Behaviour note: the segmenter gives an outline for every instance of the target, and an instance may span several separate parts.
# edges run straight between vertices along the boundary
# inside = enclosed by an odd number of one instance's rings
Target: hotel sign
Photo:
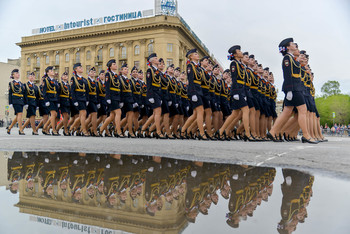
[[[153,9],[149,9],[151,10],[138,11],[126,13],[107,16],[97,18],[83,19],[85,20],[67,22],[57,25],[53,25],[35,29],[31,30],[33,35],[39,34],[56,32],[61,31],[86,27],[99,25],[104,24],[112,23],[129,20],[137,19],[150,16],[153,16]]]

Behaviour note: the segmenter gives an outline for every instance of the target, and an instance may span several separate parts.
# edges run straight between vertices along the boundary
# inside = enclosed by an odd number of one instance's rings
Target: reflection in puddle
[[[224,213],[226,217],[219,217],[227,223],[222,232],[228,232],[238,228],[252,216],[264,203],[268,204],[274,189],[273,183],[276,176],[276,168],[187,161],[153,156],[119,155],[72,153],[36,152],[15,152],[8,156],[8,186],[10,193],[19,194],[19,202],[14,206],[19,207],[21,213],[30,214],[29,220],[38,223],[44,223],[50,226],[58,226],[66,230],[88,233],[112,233],[116,230],[137,233],[143,232],[170,233],[185,232],[191,222],[196,227],[197,220],[204,216],[211,216],[210,211],[213,206],[226,206]],[[280,221],[276,220],[272,229],[280,233],[290,233],[303,224],[308,216],[306,209],[312,196],[312,188],[315,177],[300,171],[288,169],[282,169],[283,181],[281,185],[282,203],[279,198],[280,216]],[[281,193],[277,184],[277,193]],[[0,198],[4,197],[0,192]],[[60,230],[49,230],[59,232]]]

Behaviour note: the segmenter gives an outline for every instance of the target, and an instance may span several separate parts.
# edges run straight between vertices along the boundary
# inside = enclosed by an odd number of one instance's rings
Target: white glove
[[[149,101],[149,102],[153,104],[155,102],[154,98],[150,98]]]
[[[293,95],[292,91],[288,91],[290,92],[287,92],[286,99],[289,101],[291,101],[293,97]]]
[[[168,106],[171,106],[172,105],[172,101],[168,101]]]
[[[36,107],[36,110],[39,110],[39,107]]]
[[[161,99],[160,104],[162,104],[163,103]]]
[[[13,108],[13,104],[10,104],[9,107],[12,108]]]
[[[236,100],[239,100],[239,95],[237,94],[232,97]]]
[[[244,100],[247,101],[247,97],[244,97]]]
[[[77,107],[78,106],[78,102],[75,102],[74,105],[75,106]]]
[[[186,110],[189,111],[189,106],[188,107],[187,105]]]
[[[144,105],[142,105],[141,108],[144,108]]]
[[[97,104],[97,108],[100,109],[101,105],[99,104]]]
[[[192,96],[192,101],[195,102],[199,101],[198,100],[197,96],[195,95]]]
[[[175,104],[175,107],[178,108],[178,104]]]
[[[124,105],[124,103],[120,103],[119,106],[121,109]]]
[[[109,98],[107,101],[108,104],[111,104],[111,100]]]
[[[58,108],[60,108],[60,104],[58,104]]]
[[[135,103],[133,104],[133,108],[135,108],[139,106],[137,105],[139,104]]]
[[[28,105],[24,105],[24,108],[27,109],[28,109]]]
[[[46,106],[48,107],[50,104],[50,102],[46,102],[45,105]]]
[[[86,106],[90,105],[89,104],[89,101],[86,101]]]

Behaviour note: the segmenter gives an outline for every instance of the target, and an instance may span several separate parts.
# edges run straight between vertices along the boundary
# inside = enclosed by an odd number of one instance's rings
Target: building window
[[[140,53],[140,46],[138,45],[137,44],[134,48],[134,53],[135,55],[139,55]]]
[[[125,46],[124,46],[122,47],[121,48],[121,57],[122,59],[127,58],[127,50]]]
[[[46,56],[45,61],[46,64],[49,64],[50,62],[49,56]]]
[[[99,49],[97,53],[97,59],[98,61],[102,61],[103,60],[103,56],[102,49]]]
[[[36,59],[36,66],[39,67],[40,67],[40,58],[38,56]]]
[[[173,59],[172,58],[168,58],[167,61],[167,65],[166,63],[167,67],[171,65],[172,63],[173,65]]]
[[[40,77],[40,72],[35,72],[35,78],[37,83],[38,83],[40,78],[39,75]]]
[[[135,65],[138,70],[140,67],[140,61],[134,61],[134,67]]]
[[[86,73],[88,74],[91,68],[90,64],[89,66],[88,64],[86,67]]]
[[[114,57],[114,48],[110,48],[109,51],[109,57]]]
[[[167,46],[167,52],[173,52],[173,44],[172,43],[168,43]]]
[[[86,53],[86,59],[89,60],[91,59],[91,53],[92,52],[88,51]]]
[[[153,43],[150,43],[149,45],[148,43],[147,50],[149,56],[152,52],[153,53],[154,48],[153,47]]]
[[[65,62],[69,62],[69,53],[66,53],[65,56]]]
[[[31,60],[28,56],[27,61],[27,66],[30,66],[31,64]]]
[[[76,63],[80,63],[80,53],[78,52],[76,52],[75,57],[75,61]]]
[[[56,54],[55,59],[55,65],[59,65],[59,54]]]
[[[69,75],[69,67],[65,67],[65,73],[66,71]]]

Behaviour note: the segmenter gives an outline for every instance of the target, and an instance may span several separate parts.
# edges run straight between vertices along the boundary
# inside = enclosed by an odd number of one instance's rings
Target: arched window
[[[56,54],[55,57],[55,65],[59,65],[59,54]]]
[[[38,56],[36,59],[36,63],[37,67],[40,67],[40,58]]]
[[[110,48],[109,51],[109,57],[114,57],[114,48]]]
[[[69,53],[66,53],[65,56],[65,61],[68,62],[69,62]]]
[[[125,46],[121,47],[121,58],[127,58],[127,50]]]
[[[49,64],[50,61],[49,56],[46,56],[45,61],[46,64]]]
[[[89,60],[91,59],[91,51],[88,50],[86,53],[86,59]]]
[[[75,62],[78,63],[80,62],[80,52],[76,52],[75,57]]]
[[[134,48],[134,53],[135,55],[139,55],[140,53],[140,46],[138,45],[137,44]]]
[[[103,59],[102,49],[99,49],[97,53],[97,59],[98,61],[102,61]]]
[[[148,43],[147,50],[149,56],[152,52],[153,54],[154,46],[153,48],[153,43],[150,43],[149,45]]]
[[[31,64],[31,60],[29,56],[27,59],[27,66],[30,66]]]

